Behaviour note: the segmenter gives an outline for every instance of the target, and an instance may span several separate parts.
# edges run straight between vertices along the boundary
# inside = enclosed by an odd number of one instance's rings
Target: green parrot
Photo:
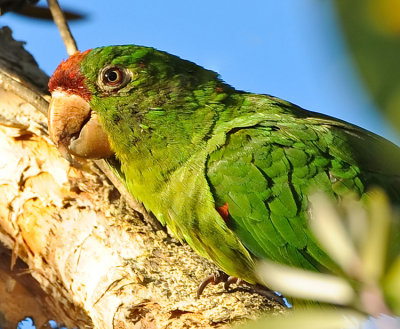
[[[259,282],[255,270],[256,260],[265,259],[314,271],[339,271],[336,265],[321,248],[310,230],[308,222],[311,216],[308,195],[318,189],[336,201],[351,192],[362,200],[371,186],[381,186],[386,190],[393,203],[400,202],[400,149],[388,141],[361,128],[337,119],[305,110],[293,104],[268,95],[239,91],[222,81],[216,73],[173,55],[147,47],[131,45],[101,47],[75,54],[59,65],[48,83],[52,98],[49,110],[49,131],[52,139],[62,154],[68,159],[75,157],[94,159],[115,157],[116,161],[108,161],[134,198],[138,200],[181,241],[185,241],[202,256],[214,262],[228,275],[255,284]]]

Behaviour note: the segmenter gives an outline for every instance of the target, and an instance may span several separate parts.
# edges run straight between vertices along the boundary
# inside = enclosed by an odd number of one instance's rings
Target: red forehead
[[[66,92],[75,94],[79,95],[83,98],[88,101],[90,100],[91,94],[84,82],[84,77],[80,70],[80,66],[81,62],[88,53],[90,49],[83,52],[77,52],[71,56],[65,61],[61,62],[51,77],[48,84],[50,92],[52,92],[56,89],[59,88]]]

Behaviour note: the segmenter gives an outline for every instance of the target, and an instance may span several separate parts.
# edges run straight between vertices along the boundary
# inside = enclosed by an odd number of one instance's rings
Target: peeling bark
[[[51,318],[70,327],[123,328],[205,328],[224,327],[234,322],[257,318],[264,310],[279,309],[275,304],[256,294],[241,288],[227,294],[221,286],[208,287],[200,299],[195,298],[198,285],[205,276],[216,270],[214,266],[194,253],[188,246],[179,244],[163,230],[144,222],[142,218],[150,218],[133,210],[128,203],[139,209],[137,204],[125,201],[117,190],[95,164],[88,162],[82,170],[71,167],[58,153],[48,137],[47,130],[45,83],[48,79],[37,67],[32,57],[26,54],[21,45],[11,39],[9,30],[3,28],[0,32],[0,147],[0,241],[10,252],[3,251],[0,255],[0,293],[11,295],[0,301],[0,328],[15,328],[17,322],[28,315],[32,316],[39,327]],[[20,295],[31,306],[22,306]]]

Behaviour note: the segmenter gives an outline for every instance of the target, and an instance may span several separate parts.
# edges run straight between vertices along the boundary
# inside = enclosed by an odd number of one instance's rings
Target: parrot
[[[264,259],[308,270],[320,272],[330,271],[339,272],[338,266],[322,248],[310,228],[311,213],[309,195],[315,191],[322,191],[331,199],[338,202],[351,192],[361,201],[367,198],[370,187],[379,186],[385,190],[393,204],[400,202],[400,148],[388,140],[357,126],[329,116],[309,111],[287,101],[265,94],[257,94],[238,90],[223,81],[217,73],[171,54],[149,47],[134,45],[118,45],[101,47],[75,53],[57,67],[49,81],[49,90],[52,96],[49,108],[48,120],[50,137],[65,159],[105,159],[132,195],[182,242],[186,241],[194,251],[216,264],[230,278],[237,278],[251,284],[261,284],[255,269],[258,261]],[[206,282],[218,282],[218,276]]]

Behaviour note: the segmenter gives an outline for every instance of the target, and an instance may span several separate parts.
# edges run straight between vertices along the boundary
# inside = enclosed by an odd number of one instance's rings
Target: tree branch
[[[57,0],[47,0],[49,8],[52,14],[54,20],[60,32],[62,38],[66,47],[68,55],[70,56],[75,53],[78,49],[75,41],[72,35],[67,22],[63,13],[59,5]]]

